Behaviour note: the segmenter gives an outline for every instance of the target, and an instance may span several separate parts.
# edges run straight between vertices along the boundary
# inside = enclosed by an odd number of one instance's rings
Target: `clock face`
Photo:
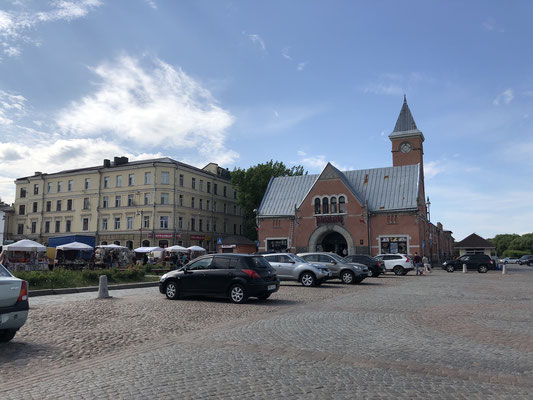
[[[404,153],[407,153],[411,151],[412,149],[412,144],[409,142],[405,142],[400,145],[400,151]]]

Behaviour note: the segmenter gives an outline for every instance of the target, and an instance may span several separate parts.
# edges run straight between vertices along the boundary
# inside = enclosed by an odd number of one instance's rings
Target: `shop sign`
[[[329,224],[337,224],[344,225],[344,217],[341,215],[329,215],[325,216],[317,216],[316,218],[316,222],[317,226]]]
[[[221,248],[236,248],[236,245],[234,244],[230,245],[221,245]]]
[[[155,236],[156,239],[171,239],[173,236],[173,234],[171,233],[156,233]],[[150,233],[148,236],[149,238],[153,238],[153,234]]]
[[[205,238],[205,236],[203,235],[190,235],[190,240],[204,240]]]

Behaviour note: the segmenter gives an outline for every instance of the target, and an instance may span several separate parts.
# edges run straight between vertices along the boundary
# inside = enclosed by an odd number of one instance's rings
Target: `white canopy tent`
[[[139,253],[149,253],[153,251],[160,251],[164,250],[163,248],[159,247],[141,247],[134,249],[134,252]]]
[[[191,246],[186,249],[194,252],[204,252],[207,250],[199,246],[194,245],[196,246]]]
[[[66,244],[60,245],[55,248],[58,250],[72,250],[89,251],[93,250],[93,247],[84,243],[76,242]]]
[[[173,245],[175,246],[168,247],[164,249],[165,251],[172,252],[178,252],[187,253],[188,251],[188,249],[184,247],[177,245]]]
[[[100,245],[95,247],[97,247],[109,249],[113,249],[128,248],[124,246],[120,246],[115,244],[111,244],[109,245]]]
[[[4,248],[9,251],[25,251],[30,252],[34,251],[39,252],[46,252],[47,248],[43,245],[37,242],[27,239],[23,239],[19,241],[5,246]]]

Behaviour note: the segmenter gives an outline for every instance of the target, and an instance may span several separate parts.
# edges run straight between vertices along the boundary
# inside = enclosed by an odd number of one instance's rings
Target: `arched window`
[[[328,198],[324,198],[322,202],[323,215],[324,214],[329,214],[329,207]]]
[[[331,209],[331,213],[337,213],[337,199],[336,197],[332,197],[331,200],[331,205],[330,203]]]
[[[339,199],[339,213],[345,213],[346,211],[345,201],[345,197],[344,196],[340,196]]]
[[[148,240],[143,240],[142,243],[142,247],[150,247],[150,241]]]
[[[131,250],[133,250],[133,241],[130,240],[126,242],[126,247]]]
[[[120,241],[116,240],[118,241],[114,241],[115,246],[116,245],[119,245],[120,247]]]
[[[107,241],[103,241],[102,240],[101,245],[106,245],[109,243]]]
[[[159,243],[159,247],[164,248],[168,247],[168,240],[160,240]]]
[[[321,212],[321,203],[320,199],[316,198],[318,199],[315,199],[315,214],[320,214]]]

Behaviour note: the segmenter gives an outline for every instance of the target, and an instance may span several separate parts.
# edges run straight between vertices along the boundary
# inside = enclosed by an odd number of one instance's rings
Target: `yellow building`
[[[97,244],[118,244],[133,248],[141,246],[199,245],[214,252],[218,238],[242,234],[242,212],[237,203],[237,193],[231,184],[229,171],[211,163],[201,169],[167,158],[131,162],[125,157],[115,157],[114,161],[104,160],[103,165],[48,174],[37,172],[32,176],[17,179],[14,214],[9,218],[6,239],[13,240],[27,238],[47,244],[49,237],[79,234],[95,236]]]

